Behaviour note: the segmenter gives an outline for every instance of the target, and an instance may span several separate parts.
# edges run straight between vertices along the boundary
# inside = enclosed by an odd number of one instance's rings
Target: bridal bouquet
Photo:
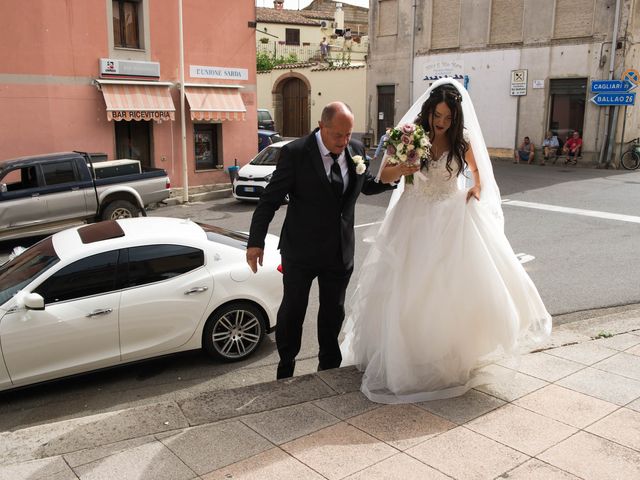
[[[388,164],[395,165],[402,163],[417,164],[423,159],[428,159],[430,155],[430,150],[431,144],[427,135],[422,126],[413,124],[406,124],[399,127],[387,130],[387,139],[384,145],[386,148],[385,157]],[[413,175],[407,175],[405,179],[406,183],[413,183]]]

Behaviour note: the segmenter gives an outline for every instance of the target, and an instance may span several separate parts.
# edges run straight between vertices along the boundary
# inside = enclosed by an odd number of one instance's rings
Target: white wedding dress
[[[466,203],[466,189],[461,188],[454,173],[450,175],[445,166],[447,152],[422,171],[427,180],[416,178],[413,185],[406,185],[396,204],[388,211],[362,267],[345,327],[345,337],[341,345],[344,365],[354,364],[363,372],[362,391],[370,400],[381,403],[411,403],[458,396],[475,386],[492,382],[491,369],[483,368],[500,358],[516,354],[524,344],[540,341],[550,335],[551,319],[533,283],[518,260],[503,232],[502,217],[488,205],[473,198]]]

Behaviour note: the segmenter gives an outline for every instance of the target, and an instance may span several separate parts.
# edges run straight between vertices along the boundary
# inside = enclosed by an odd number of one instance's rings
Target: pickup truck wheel
[[[125,218],[130,218],[139,216],[140,208],[136,206],[130,202],[125,200],[117,200],[108,204],[104,210],[102,216],[102,220],[113,220]]]

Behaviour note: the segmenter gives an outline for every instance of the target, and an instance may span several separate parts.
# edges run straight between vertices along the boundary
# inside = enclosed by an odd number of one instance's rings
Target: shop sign
[[[125,78],[152,79],[156,80],[160,78],[160,66],[159,62],[136,61],[100,58],[100,76],[103,78]]]
[[[171,112],[167,111],[126,111],[110,111],[110,116],[115,120],[148,120],[163,121],[171,119]]]
[[[248,69],[231,68],[223,67],[190,65],[190,77],[195,78],[221,79],[232,80],[248,80]]]

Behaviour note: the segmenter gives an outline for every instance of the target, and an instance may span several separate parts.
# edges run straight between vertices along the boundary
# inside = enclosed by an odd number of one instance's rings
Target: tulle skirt
[[[475,386],[495,381],[486,366],[499,359],[517,354],[523,347],[545,339],[551,332],[551,319],[533,283],[518,260],[503,232],[502,225],[482,203],[474,199],[466,203],[466,191],[457,191],[446,199],[433,200],[405,191],[398,203],[386,217],[375,238],[360,273],[349,316],[345,325],[345,337],[341,345],[344,365],[355,364],[363,373],[362,392],[373,401],[383,403],[411,403],[458,396]]]

